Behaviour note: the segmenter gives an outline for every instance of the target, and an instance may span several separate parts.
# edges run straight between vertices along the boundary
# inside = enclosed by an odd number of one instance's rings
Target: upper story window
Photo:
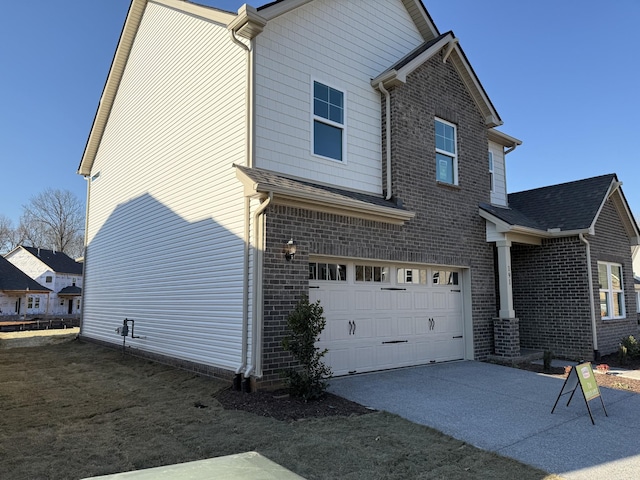
[[[52,276],[46,276],[45,279],[45,283],[52,283]]]
[[[601,317],[603,319],[611,319],[624,318],[625,314],[622,266],[614,263],[598,262],[598,271]]]
[[[440,182],[455,185],[458,183],[457,174],[457,154],[456,131],[455,125],[440,119],[435,118],[435,125],[436,164],[436,180]]]
[[[313,154],[335,160],[342,161],[344,157],[344,142],[345,112],[344,113],[345,97],[344,92],[337,90],[314,80],[313,85]]]
[[[489,173],[490,183],[490,192],[495,192],[494,170],[493,152],[489,151],[488,154]]]
[[[72,286],[76,286],[76,278],[72,278]]]

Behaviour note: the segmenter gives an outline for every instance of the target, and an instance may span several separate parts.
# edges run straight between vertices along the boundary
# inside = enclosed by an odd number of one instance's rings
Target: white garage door
[[[460,270],[445,267],[399,266],[337,260],[339,261],[310,261],[310,301],[320,300],[327,323],[317,347],[329,349],[323,361],[332,368],[334,376],[444,361],[464,359],[463,318]]]

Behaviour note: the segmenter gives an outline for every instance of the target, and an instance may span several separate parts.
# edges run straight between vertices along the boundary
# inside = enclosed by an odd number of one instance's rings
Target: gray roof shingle
[[[82,275],[83,271],[83,264],[76,261],[64,253],[40,248],[22,246],[24,249],[41,260],[45,264],[50,267],[53,272],[60,273],[64,273]]]
[[[559,229],[563,231],[585,230],[591,227],[613,181],[617,181],[617,176],[613,173],[581,180],[514,193],[508,195],[508,207],[499,207],[494,205],[484,204],[479,205],[482,209],[511,225],[516,225],[546,231],[552,229]]]
[[[14,265],[3,257],[0,255],[0,291],[24,291],[28,290],[36,292],[50,292],[51,290],[45,287],[44,287],[27,275]]]

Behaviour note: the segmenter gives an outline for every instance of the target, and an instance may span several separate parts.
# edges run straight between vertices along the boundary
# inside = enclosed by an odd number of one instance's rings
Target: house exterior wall
[[[126,318],[135,320],[135,335],[145,338],[127,339],[127,345],[151,354],[171,356],[189,362],[234,370],[240,365],[242,335],[244,236],[244,198],[232,164],[244,164],[246,152],[246,104],[245,100],[246,52],[231,41],[227,27],[150,1],[142,19],[91,172],[86,256],[82,337],[119,345],[123,340],[114,331]]]
[[[505,163],[504,147],[493,142],[489,142],[489,150],[493,155],[494,177],[494,189],[491,193],[490,200],[493,205],[507,206],[506,164]]]
[[[347,2],[321,1],[310,2],[269,22],[256,41],[256,166],[313,181],[376,194],[382,193],[381,159],[380,94],[369,85],[371,80],[423,42],[422,38],[400,0],[351,0]],[[312,155],[312,87],[315,80],[345,92],[346,112],[345,132],[346,138],[346,153],[343,162]]]
[[[592,266],[592,272],[594,283],[594,300],[596,307],[596,324],[598,335],[598,351],[604,355],[616,352],[622,338],[629,335],[637,336],[638,332],[636,296],[634,291],[633,270],[630,240],[626,233],[617,210],[611,199],[604,204],[595,226],[595,236],[588,238],[591,244]],[[622,319],[602,320],[600,316],[599,302],[598,261],[618,263],[622,265],[626,317]]]
[[[264,382],[277,382],[279,370],[290,365],[291,360],[280,346],[285,330],[287,316],[299,299],[300,294],[308,294],[308,259],[310,255],[453,266],[471,271],[471,316],[473,324],[473,357],[482,361],[493,351],[493,322],[496,306],[492,245],[486,243],[484,221],[478,216],[478,203],[489,201],[489,187],[487,169],[487,134],[482,118],[461,82],[454,67],[436,57],[410,76],[407,84],[392,90],[392,154],[394,191],[408,210],[416,212],[416,218],[401,226],[277,205],[267,208],[267,238],[264,273]],[[435,152],[434,115],[457,124],[458,131],[460,185],[456,187],[437,184],[435,178]],[[288,262],[282,256],[283,245],[291,237],[299,243],[294,261]]]
[[[593,360],[593,343],[589,297],[586,247],[577,236],[573,237],[543,240],[541,246],[514,244],[511,249],[514,310],[520,322],[520,348],[552,351],[555,356],[578,359]]]

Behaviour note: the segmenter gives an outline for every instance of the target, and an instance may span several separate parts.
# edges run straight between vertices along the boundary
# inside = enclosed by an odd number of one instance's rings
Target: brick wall
[[[565,238],[544,240],[541,246],[514,244],[511,249],[512,263],[514,307],[516,314],[520,321],[520,343],[522,348],[545,350],[551,350],[554,355],[575,359],[592,359],[593,351],[587,270],[586,263],[586,247],[577,236]]]
[[[464,267],[471,268],[472,306],[475,358],[484,359],[493,351],[493,318],[496,313],[495,285],[492,246],[486,242],[484,222],[478,215],[478,204],[489,200],[486,127],[480,114],[453,67],[437,56],[410,76],[407,84],[390,90],[392,114],[392,177],[394,197],[401,199],[408,210],[417,212],[414,219],[401,226],[272,204],[267,210],[267,243],[265,257],[264,296],[264,345],[263,384],[278,382],[278,371],[291,364],[291,359],[279,346],[286,331],[286,318],[301,295],[308,293],[308,259],[311,254]],[[435,179],[435,158],[434,115],[457,125],[459,186],[439,185]],[[298,252],[293,262],[287,262],[282,255],[283,244],[293,237],[298,242]]]
[[[520,320],[520,341],[523,348],[550,350],[557,356],[577,359],[594,360],[594,353],[586,252],[586,247],[578,236],[565,238],[545,240],[541,246],[517,245],[512,246],[512,260],[514,308]],[[628,335],[638,335],[638,330],[632,268],[631,246],[615,206],[609,199],[605,204],[596,223],[594,236],[585,235],[591,246],[592,275],[598,344],[598,352],[603,355],[615,352],[622,337]],[[614,262],[623,265],[626,318],[619,320],[601,320],[599,306],[598,261]]]
[[[598,336],[598,351],[604,355],[616,352],[621,339],[625,336],[638,334],[636,307],[636,297],[634,289],[633,271],[630,240],[626,234],[618,212],[613,202],[609,199],[603,207],[595,227],[595,236],[587,238],[591,244],[592,266],[596,312],[596,321]],[[597,265],[597,261],[612,262],[621,264],[623,269],[623,283],[625,295],[626,318],[618,320],[604,320],[600,319],[599,298],[599,289]]]

